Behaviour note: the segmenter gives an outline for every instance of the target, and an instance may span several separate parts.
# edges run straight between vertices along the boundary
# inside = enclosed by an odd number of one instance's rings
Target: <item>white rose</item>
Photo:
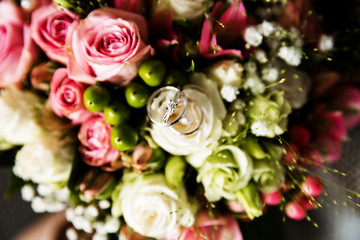
[[[166,9],[171,11],[172,15],[175,20],[178,19],[185,18],[191,21],[195,21],[201,18],[204,14],[208,6],[209,7],[210,7],[209,2],[212,3],[210,1],[206,0],[158,0],[157,2],[156,0],[155,12],[157,12]]]
[[[52,132],[30,143],[25,144],[18,152],[15,158],[15,165],[13,169],[14,174],[26,180],[30,180],[36,183],[57,183],[67,181],[71,171],[73,160],[75,156],[75,146],[68,139],[64,139],[60,133]]]
[[[41,127],[36,123],[36,116],[35,108],[38,103],[39,105],[41,101],[39,97],[32,93],[28,91],[22,91],[14,87],[10,87],[1,91],[0,96],[0,146],[6,143],[13,145],[20,145],[34,141],[37,138],[41,135],[42,131]]]
[[[174,191],[168,187],[164,176],[160,174],[154,175],[137,175],[130,177],[132,179],[127,179],[129,175],[124,176],[125,181],[121,187],[120,193],[113,194],[113,201],[112,214],[117,217],[122,214],[127,225],[139,233],[146,236],[153,237],[158,239],[178,232],[181,226],[186,227],[190,227],[194,222],[194,216],[187,201],[187,197],[183,188],[178,188]]]
[[[242,150],[235,146],[231,145],[223,145],[218,148],[216,152],[209,156],[207,156],[205,161],[198,169],[197,182],[201,182],[203,184],[205,191],[205,197],[211,202],[218,201],[223,197],[229,200],[235,200],[235,192],[248,184],[252,176],[253,164],[250,158]]]
[[[185,94],[199,105],[202,110],[204,119],[198,131],[190,135],[180,135],[171,129],[171,127],[163,127],[153,124],[152,128],[149,130],[154,141],[161,147],[168,152],[174,155],[189,155],[208,148],[212,148],[220,137],[222,124],[220,119],[217,114],[220,112],[215,112],[212,102],[204,93],[194,88],[186,88],[184,90]],[[165,109],[167,101],[163,101],[163,104],[157,108],[159,109]],[[171,96],[159,96],[159,98],[168,97],[173,97]],[[192,111],[194,108],[189,108],[188,111]],[[217,94],[219,94],[216,88],[216,90]]]

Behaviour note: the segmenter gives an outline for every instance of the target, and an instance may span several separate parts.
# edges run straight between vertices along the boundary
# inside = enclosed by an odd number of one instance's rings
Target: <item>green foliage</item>
[[[90,0],[86,1],[76,0],[54,0],[54,2],[76,13],[77,13],[82,17],[86,17],[88,13],[95,9],[108,6],[110,2],[109,0]]]

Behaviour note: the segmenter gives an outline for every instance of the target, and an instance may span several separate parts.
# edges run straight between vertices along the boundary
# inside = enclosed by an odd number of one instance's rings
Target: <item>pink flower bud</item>
[[[308,144],[310,140],[310,135],[311,137],[309,130],[303,126],[299,125],[290,129],[289,134],[290,132],[290,137],[291,141],[295,143],[296,145],[300,147]]]
[[[245,211],[245,209],[242,204],[238,201],[230,201],[226,203],[228,204],[227,205],[229,209],[233,212],[238,213],[244,213]]]
[[[307,215],[306,211],[297,203],[295,202],[291,202],[287,204],[285,208],[285,212],[288,217],[295,220],[300,220],[304,219]]]
[[[314,197],[318,196],[319,195],[323,192],[323,185],[322,181],[318,178],[313,176],[307,176],[303,182],[301,183],[301,187],[304,192],[308,195]]]
[[[41,90],[44,91],[50,91],[50,83],[52,79],[54,73],[56,69],[54,62],[49,61],[36,66],[32,69],[30,77],[31,81],[31,83],[35,89]]]
[[[317,202],[316,199],[309,199],[307,196],[303,195],[299,195],[297,196],[295,201],[305,210],[309,210],[313,209],[317,206]]]
[[[133,150],[132,157],[132,162],[131,164],[135,171],[139,171],[146,170],[148,169],[144,169],[145,166],[151,158],[153,151],[153,149],[149,146],[143,143],[136,146],[137,147]]]
[[[111,183],[113,179],[111,174],[104,172],[98,173],[100,172],[94,171],[88,171],[79,185],[79,188],[85,195],[94,197],[95,196],[100,193]]]
[[[279,190],[276,191],[271,193],[266,194],[268,193],[263,193],[264,202],[268,205],[277,205],[281,203],[282,196]]]

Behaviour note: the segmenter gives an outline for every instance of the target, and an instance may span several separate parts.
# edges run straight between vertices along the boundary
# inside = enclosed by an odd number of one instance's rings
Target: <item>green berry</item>
[[[125,124],[121,124],[116,126],[112,128],[111,133],[111,143],[114,148],[120,151],[124,151],[133,149],[136,145],[138,140],[138,136],[136,131],[131,128],[131,127]]]
[[[149,97],[149,92],[146,86],[138,83],[132,82],[126,87],[125,92],[125,97],[129,106],[136,108],[141,108],[145,106]]]
[[[104,117],[108,123],[112,125],[116,125],[124,123],[129,119],[130,115],[130,111],[129,107],[125,104],[118,101],[119,102],[115,102],[108,106],[104,108]]]
[[[110,95],[106,88],[97,85],[93,85],[93,86],[88,87],[85,91],[83,96],[84,104],[87,109],[92,112],[100,112],[109,104],[110,100]]]
[[[163,82],[165,75],[166,71],[166,67],[164,63],[158,60],[150,60],[142,63],[139,69],[138,73],[139,75],[148,86],[154,87],[158,86]]]
[[[164,85],[177,86],[181,86],[185,85],[186,81],[186,75],[181,72],[177,70],[170,70],[166,77],[164,83],[166,84]]]

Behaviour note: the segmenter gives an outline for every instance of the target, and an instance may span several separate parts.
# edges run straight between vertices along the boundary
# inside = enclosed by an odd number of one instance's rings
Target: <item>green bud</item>
[[[176,188],[177,188],[182,184],[184,175],[185,173],[186,163],[181,156],[173,156],[169,158],[165,167],[165,177],[167,182],[171,187]]]
[[[249,218],[252,220],[256,217],[262,216],[262,212],[260,196],[258,191],[256,187],[253,183],[249,183],[248,185],[241,189],[236,192],[236,198],[243,206]]]
[[[249,135],[246,139],[246,149],[249,154],[253,157],[257,159],[262,159],[267,157],[268,155],[264,151],[260,145],[257,138],[250,136]]]

